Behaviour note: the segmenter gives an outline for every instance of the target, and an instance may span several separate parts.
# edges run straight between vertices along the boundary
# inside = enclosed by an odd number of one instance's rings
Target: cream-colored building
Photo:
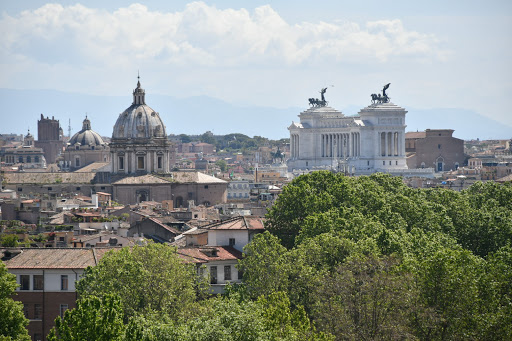
[[[405,118],[407,110],[392,103],[386,103],[374,103],[361,110],[357,116],[346,116],[332,107],[315,105],[299,114],[299,122],[293,122],[288,128],[290,132],[290,157],[287,163],[289,171],[311,170],[325,168],[357,175],[378,172],[384,172],[396,175],[417,175],[415,171],[408,170],[405,152]],[[430,173],[429,169],[422,172]]]

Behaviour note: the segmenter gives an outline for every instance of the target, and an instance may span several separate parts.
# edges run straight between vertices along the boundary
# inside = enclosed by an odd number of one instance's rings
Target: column
[[[299,158],[300,152],[300,143],[299,134],[298,134],[296,135],[295,136],[295,144],[297,147],[297,158]]]

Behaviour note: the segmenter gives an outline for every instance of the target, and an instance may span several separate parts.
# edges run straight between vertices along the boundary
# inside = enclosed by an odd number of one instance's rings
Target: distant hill
[[[201,134],[209,130],[216,134],[242,133],[251,136],[258,135],[273,139],[288,137],[287,128],[292,121],[298,121],[297,114],[308,107],[283,109],[260,106],[237,106],[212,97],[201,96],[182,99],[161,95],[153,95],[149,93],[146,97],[146,102],[155,110],[159,112],[166,126],[167,134]],[[0,89],[0,99],[3,104],[0,119],[0,133],[26,133],[28,127],[36,136],[37,132],[37,121],[41,114],[59,119],[63,130],[67,135],[68,121],[71,118],[72,134],[80,130],[86,113],[91,120],[92,128],[103,136],[111,136],[113,126],[119,114],[132,103],[131,93],[124,96],[95,96],[51,90],[24,90]],[[484,139],[504,139],[512,137],[512,127],[501,124],[469,110],[461,109],[417,109],[405,107],[409,112],[406,119],[407,131],[442,128],[455,130],[454,136],[463,139],[479,138]],[[356,114],[365,105],[347,107],[342,111],[347,116]]]

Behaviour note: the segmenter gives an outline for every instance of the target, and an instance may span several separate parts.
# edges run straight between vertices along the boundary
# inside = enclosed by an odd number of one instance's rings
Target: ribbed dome
[[[83,122],[83,126],[82,130],[77,133],[70,139],[69,144],[73,146],[79,143],[82,146],[99,146],[105,144],[103,140],[100,135],[91,129],[91,123],[87,116]]]
[[[137,82],[137,87],[133,92],[133,101],[132,105],[119,115],[114,127],[112,138],[117,139],[144,138],[166,138],[165,127],[158,113],[145,104],[145,91],[141,88],[140,81]]]

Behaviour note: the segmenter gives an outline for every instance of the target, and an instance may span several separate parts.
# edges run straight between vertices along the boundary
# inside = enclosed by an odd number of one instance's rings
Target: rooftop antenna
[[[68,130],[68,138],[72,137],[71,136],[71,122],[69,117]]]

